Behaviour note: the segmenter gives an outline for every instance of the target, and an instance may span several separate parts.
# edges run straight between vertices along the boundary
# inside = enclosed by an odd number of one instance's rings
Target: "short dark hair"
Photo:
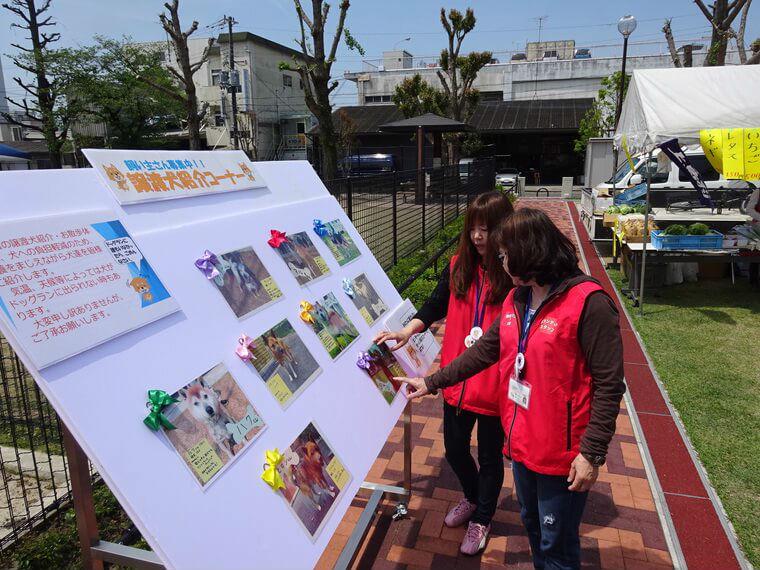
[[[531,208],[522,208],[517,210],[501,224],[493,237],[497,245],[505,250],[508,256],[508,268],[511,275],[523,281],[534,281],[541,286],[558,282],[574,273],[578,268],[578,259],[574,245],[557,227],[543,211]]]

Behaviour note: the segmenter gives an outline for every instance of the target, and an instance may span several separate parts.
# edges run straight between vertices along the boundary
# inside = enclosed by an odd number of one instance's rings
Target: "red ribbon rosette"
[[[270,230],[271,237],[268,241],[269,245],[274,248],[278,248],[284,243],[288,241],[288,239],[285,232],[281,232],[277,230],[274,229]]]

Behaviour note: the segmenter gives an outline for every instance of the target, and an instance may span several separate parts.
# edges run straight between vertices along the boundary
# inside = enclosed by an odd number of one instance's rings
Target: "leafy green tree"
[[[434,88],[423,79],[419,73],[407,78],[402,83],[396,86],[392,100],[406,118],[417,116],[427,113],[433,113],[439,115],[445,115],[448,108],[448,100],[442,91]]]
[[[160,60],[159,50],[131,43],[128,38],[120,41],[97,36],[94,51],[94,73],[77,86],[79,97],[87,102],[92,121],[102,122],[106,129],[105,146],[112,148],[153,148],[162,142],[164,133],[172,128],[178,128],[186,112],[185,106],[181,100],[183,92],[177,82]],[[161,85],[163,89],[157,89],[152,85]],[[173,90],[177,95],[170,95]]]
[[[24,92],[21,98],[5,97],[15,113],[2,113],[7,122],[41,133],[45,139],[53,168],[60,168],[62,164],[61,151],[65,143],[71,123],[87,110],[71,93],[71,87],[83,73],[88,73],[88,49],[52,49],[52,45],[60,39],[60,33],[45,31],[57,24],[47,13],[52,0],[43,0],[39,5],[33,0],[12,0],[1,6],[16,16],[19,21],[10,25],[28,32],[28,45],[10,44],[19,51],[9,57],[22,74],[12,79]]]
[[[618,102],[618,93],[621,76],[621,72],[616,72],[601,80],[601,87],[590,109],[586,113],[579,124],[579,137],[574,142],[574,150],[579,153],[585,153],[589,138],[610,136],[615,128],[615,114]],[[626,74],[623,92],[624,98],[630,81],[630,74]]]

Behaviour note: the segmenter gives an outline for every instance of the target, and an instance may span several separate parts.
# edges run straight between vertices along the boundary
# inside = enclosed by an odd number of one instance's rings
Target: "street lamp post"
[[[630,15],[626,15],[620,19],[617,25],[619,31],[623,36],[624,40],[623,45],[622,68],[621,72],[615,121],[615,127],[617,127],[622,108],[622,103],[626,72],[626,66],[628,39],[636,28],[637,24],[636,18]]]
[[[393,47],[393,51],[396,51],[399,44],[405,42],[411,41],[412,38],[410,37],[406,37],[396,42]]]
[[[620,19],[617,25],[619,31],[623,36],[624,40],[623,45],[622,68],[617,100],[614,128],[616,131],[622,109],[624,87],[625,85],[628,38],[635,29],[637,24],[636,18],[630,15],[626,15]],[[616,191],[616,182],[615,177],[618,167],[619,151],[616,146],[613,153],[612,193],[613,199]]]

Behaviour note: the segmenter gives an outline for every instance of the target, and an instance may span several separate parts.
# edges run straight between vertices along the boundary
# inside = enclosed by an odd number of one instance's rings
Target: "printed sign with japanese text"
[[[266,187],[265,183],[243,151],[163,151],[129,150],[83,149],[85,155],[102,180],[114,194],[121,205],[128,204],[250,189]]]
[[[0,224],[0,315],[7,320],[22,346],[34,363],[40,369],[84,351],[119,335],[161,318],[178,310],[178,306],[126,230],[112,212],[89,212],[77,214],[24,219]]]

